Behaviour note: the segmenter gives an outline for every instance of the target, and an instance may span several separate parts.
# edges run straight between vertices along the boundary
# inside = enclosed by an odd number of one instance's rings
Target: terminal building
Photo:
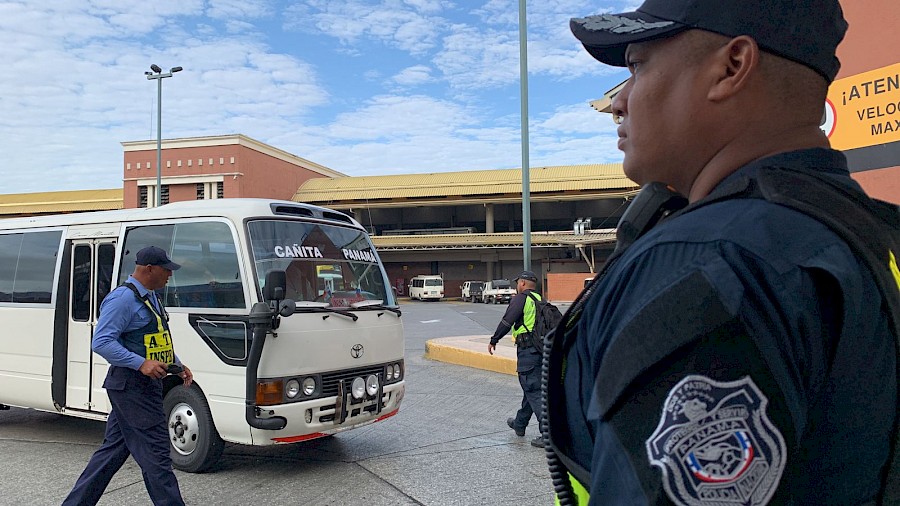
[[[353,216],[368,230],[388,272],[391,285],[404,296],[410,279],[420,274],[438,274],[444,278],[445,297],[458,297],[464,280],[512,279],[523,268],[522,169],[351,177],[243,135],[171,139],[162,141],[159,204],[178,201],[226,198],[270,198],[303,202],[341,210]],[[623,174],[621,164],[536,167],[530,168],[532,269],[542,277],[542,291],[554,301],[571,301],[614,247],[616,223],[639,188]],[[156,141],[123,142],[123,189],[93,190],[0,195],[0,216],[7,217],[157,206]]]

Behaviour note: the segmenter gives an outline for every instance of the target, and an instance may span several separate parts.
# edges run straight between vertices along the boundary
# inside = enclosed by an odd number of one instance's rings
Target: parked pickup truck
[[[480,302],[485,281],[465,281],[463,285],[461,286],[462,300],[472,302]]]
[[[482,302],[497,304],[501,302],[508,303],[513,296],[516,295],[516,290],[511,285],[510,281],[505,279],[493,280],[486,283],[482,292]]]

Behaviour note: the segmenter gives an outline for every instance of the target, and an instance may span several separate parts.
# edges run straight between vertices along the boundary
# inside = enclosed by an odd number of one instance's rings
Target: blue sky
[[[518,26],[518,0],[301,0],[163,0],[155,2],[128,0],[0,0],[0,169],[1,193],[12,193],[122,187],[122,141],[156,139],[156,83],[143,77],[150,64],[185,69],[163,82],[163,139],[241,133],[351,176],[513,168],[521,167]],[[598,13],[631,10],[641,3],[635,0],[548,0],[527,2],[531,166],[619,162],[614,123],[587,104],[626,78],[626,72],[594,62],[568,30],[568,18]]]

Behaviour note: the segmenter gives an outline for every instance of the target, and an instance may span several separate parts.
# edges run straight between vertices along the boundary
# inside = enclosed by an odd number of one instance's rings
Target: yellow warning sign
[[[900,140],[900,63],[859,74],[835,81],[830,87],[823,128],[829,136],[833,149],[844,150],[872,146]]]

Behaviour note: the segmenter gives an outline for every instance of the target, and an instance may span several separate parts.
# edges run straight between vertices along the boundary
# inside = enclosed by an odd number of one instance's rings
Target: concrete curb
[[[433,360],[516,376],[516,365],[515,350],[510,358],[499,345],[494,355],[489,355],[486,351],[486,345],[482,344],[485,348],[484,352],[472,350],[460,345],[460,338],[440,338],[426,341],[425,358]]]

